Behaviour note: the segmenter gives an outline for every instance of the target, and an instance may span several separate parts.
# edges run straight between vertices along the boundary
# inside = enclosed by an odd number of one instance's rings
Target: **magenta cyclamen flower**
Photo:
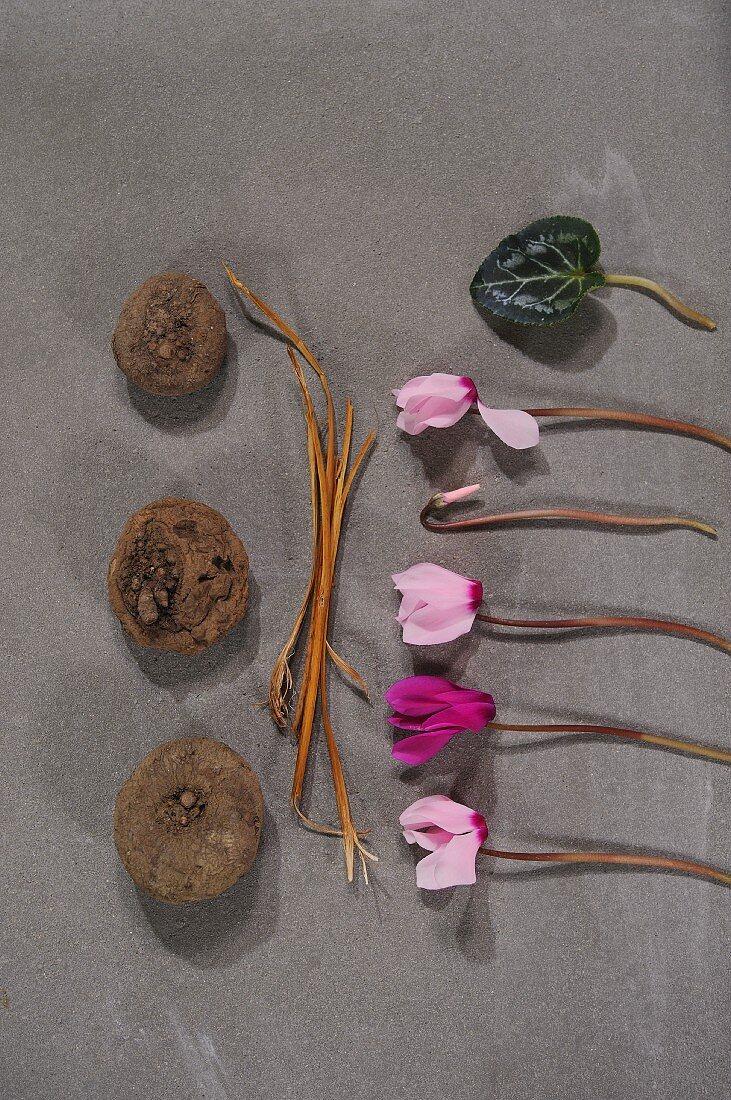
[[[435,756],[451,738],[465,730],[480,731],[495,718],[496,710],[493,697],[486,693],[464,688],[444,678],[425,675],[414,675],[396,682],[386,693],[386,700],[396,713],[388,721],[401,730],[413,731],[412,735],[399,741],[392,749],[392,757],[410,765],[422,764]]]
[[[471,579],[431,563],[419,563],[392,577],[396,588],[403,596],[397,618],[403,628],[403,639],[406,644],[429,645],[450,641],[470,631],[483,597],[483,587],[480,581]]]
[[[441,889],[453,886],[474,884],[476,880],[476,855],[489,834],[485,818],[477,812],[442,795],[433,795],[418,800],[402,813],[400,818],[404,839],[410,844],[416,843],[431,853],[418,863],[416,873],[417,886],[431,890]]]
[[[393,391],[401,411],[397,419],[397,426],[411,435],[418,435],[428,427],[445,428],[457,423],[475,404],[480,415],[491,431],[507,445],[515,449],[528,449],[539,443],[539,429],[536,419],[524,410],[491,408],[479,399],[474,381],[466,376],[456,376],[443,373],[435,373],[427,376],[418,376],[411,379],[399,390]]]
[[[456,423],[466,414],[477,399],[477,390],[472,380],[464,376],[456,376],[443,373],[435,373],[429,376],[420,376],[412,378],[399,390],[393,392],[398,406],[401,410],[397,420],[397,426],[411,435],[418,435],[430,426],[440,428],[451,426]]]

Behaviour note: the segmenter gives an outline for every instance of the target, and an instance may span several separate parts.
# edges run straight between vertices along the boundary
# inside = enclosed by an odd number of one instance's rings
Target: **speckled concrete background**
[[[729,745],[729,658],[700,645],[640,634],[541,640],[475,633],[437,651],[407,651],[398,638],[389,574],[425,557],[483,578],[497,613],[529,615],[609,610],[666,614],[729,633],[729,454],[688,440],[610,428],[547,427],[539,454],[511,456],[472,422],[410,443],[396,433],[389,389],[417,371],[469,372],[495,404],[620,404],[729,429],[730,313],[728,3],[437,2],[430,0],[149,2],[2,2],[2,403],[3,717],[2,721],[0,1035],[4,1095],[10,1100],[171,1098],[609,1100],[724,1100],[729,1094],[729,892],[708,883],[669,875],[482,866],[477,887],[421,897],[395,818],[414,796],[444,790],[484,811],[497,844],[529,847],[632,846],[730,865],[729,772],[719,767],[630,745],[467,735],[421,770],[392,767],[382,690],[411,668],[443,670],[494,693],[502,720],[595,718]],[[355,808],[381,859],[371,887],[347,888],[337,844],[302,831],[287,808],[293,751],[256,706],[306,580],[309,531],[304,439],[299,401],[282,345],[251,325],[227,291],[219,260],[226,259],[313,343],[338,392],[355,400],[359,435],[376,422],[380,438],[349,515],[334,631],[340,650],[363,670],[376,698],[371,708],[334,680],[331,701]],[[194,731],[221,738],[248,756],[262,777],[269,818],[256,873],[218,901],[191,910],[166,909],[140,896],[119,866],[110,833],[114,794],[142,755],[162,739]],[[244,629],[197,661],[150,655],[126,641],[105,600],[104,568],[128,513],[162,494],[194,496],[223,511],[251,552],[255,599]],[[584,213],[599,226],[607,269],[654,275],[721,321],[715,336],[684,327],[655,303],[629,292],[603,293],[569,327],[543,335],[495,332],[474,312],[466,289],[479,261],[503,233],[558,210]],[[130,390],[111,357],[109,341],[122,300],[144,277],[169,267],[201,277],[226,307],[231,340],[226,376],[209,394],[170,406]],[[685,531],[651,536],[527,528],[453,538],[421,532],[416,512],[434,486],[452,488],[470,479],[495,506],[586,502],[688,512],[720,523],[717,544]],[[333,813],[324,758],[312,776],[310,807],[320,819]]]

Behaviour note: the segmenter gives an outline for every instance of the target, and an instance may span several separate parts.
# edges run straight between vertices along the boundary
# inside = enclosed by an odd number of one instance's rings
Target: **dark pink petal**
[[[451,706],[456,705],[460,705],[463,703],[478,702],[493,698],[487,693],[474,689],[469,689],[455,685],[452,689],[444,690],[440,695],[440,701]]]
[[[460,690],[457,685],[446,679],[440,677],[424,675],[414,675],[398,681],[391,686],[385,694],[386,700],[393,709],[403,715],[416,716],[432,713],[436,705],[441,705],[441,693],[452,693]]]
[[[469,585],[468,605],[476,612],[482,603],[483,601],[483,583],[477,580],[471,579]]]
[[[441,719],[441,712],[436,712],[432,715],[422,716],[405,716],[397,713],[386,719],[390,724],[399,729],[420,732],[437,732],[441,730],[452,729],[459,733],[463,727],[456,726],[453,722]]]
[[[403,738],[392,747],[392,757],[410,766],[419,765],[431,759],[460,731],[456,729],[447,729],[449,730],[419,733]]]
[[[481,845],[487,839],[488,833],[488,828],[484,817],[475,811],[473,821],[474,832]]]
[[[494,702],[489,696],[484,699],[474,702],[461,703],[441,710],[432,717],[424,720],[423,729],[428,730],[434,728],[438,725],[451,725],[461,729],[468,729],[476,732],[484,728],[495,718],[496,710]]]
[[[525,449],[535,447],[539,441],[539,427],[535,418],[522,410],[494,409],[487,406],[478,400],[477,404],[480,414],[487,425],[504,443],[515,449]]]

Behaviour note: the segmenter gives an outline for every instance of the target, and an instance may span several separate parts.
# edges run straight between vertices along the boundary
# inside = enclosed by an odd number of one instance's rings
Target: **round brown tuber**
[[[242,543],[222,515],[205,504],[189,500],[166,498],[143,507],[129,519],[122,532],[108,568],[108,590],[111,606],[127,633],[140,645],[192,655],[206,649],[230,631],[245,615],[248,597],[248,558]]]
[[[137,886],[158,900],[178,904],[204,900],[221,894],[250,870],[256,856],[263,822],[263,801],[258,777],[247,761],[226,745],[210,738],[200,737],[169,741],[156,747],[141,762],[119,792],[114,813],[114,841],[123,864]]]
[[[166,272],[147,280],[133,292],[124,304],[113,335],[112,347],[118,366],[133,383],[149,393],[165,396],[181,396],[201,389],[208,385],[220,371],[226,353],[226,326],[224,311],[203,284],[183,272]]]

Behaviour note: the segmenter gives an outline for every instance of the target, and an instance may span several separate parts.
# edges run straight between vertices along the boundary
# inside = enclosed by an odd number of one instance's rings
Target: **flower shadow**
[[[420,784],[428,774],[432,785],[455,801],[468,805],[484,815],[489,822],[494,809],[494,780],[491,754],[486,752],[479,738],[456,737],[434,758],[424,765],[403,769],[401,779],[410,786]],[[438,930],[445,946],[457,946],[461,953],[478,965],[486,965],[495,955],[495,933],[489,917],[488,889],[481,871],[481,857],[478,857],[477,883],[469,889],[452,888],[436,891],[421,890],[423,906],[437,913],[448,910],[455,915]],[[414,864],[426,854],[414,844],[412,854]]]
[[[413,675],[425,675],[438,676],[459,682],[465,676],[471,660],[480,648],[480,639],[474,630],[450,643],[428,647],[411,647],[413,651]]]
[[[420,461],[429,484],[434,489],[447,490],[463,486],[471,479],[479,449],[486,445],[486,428],[481,419],[475,416],[465,416],[461,421],[447,430],[429,429],[417,436],[404,435],[413,453]]]

